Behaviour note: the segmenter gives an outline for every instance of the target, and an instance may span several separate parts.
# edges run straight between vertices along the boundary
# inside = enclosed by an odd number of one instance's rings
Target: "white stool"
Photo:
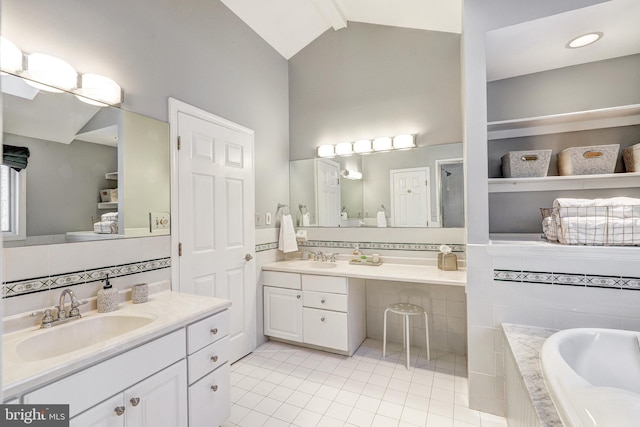
[[[406,347],[407,353],[407,369],[409,369],[410,363],[410,329],[409,316],[412,316],[424,314],[425,320],[427,354],[428,361],[430,360],[429,339],[428,316],[426,310],[420,306],[408,303],[394,303],[387,307],[384,313],[383,340],[383,358],[386,354],[387,317],[389,311],[403,316],[403,348]]]

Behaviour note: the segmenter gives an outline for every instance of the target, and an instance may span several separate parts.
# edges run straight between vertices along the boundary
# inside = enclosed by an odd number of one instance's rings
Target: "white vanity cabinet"
[[[203,319],[199,320],[75,373],[22,395],[22,402],[26,404],[69,404],[70,426],[75,427],[99,426],[104,427],[212,427],[221,425],[230,415],[230,388],[229,345],[230,319],[229,310],[225,309]]]
[[[345,277],[267,271],[263,271],[264,295],[264,332],[267,336],[291,342],[305,344],[310,346],[323,348],[344,354],[352,355],[366,337],[365,283],[363,279],[349,279]]]
[[[187,425],[185,382],[186,382],[186,370],[185,361],[182,360],[128,389],[71,419],[69,427],[120,426],[134,427],[153,426],[180,426]],[[167,404],[167,402],[175,402],[175,404]]]

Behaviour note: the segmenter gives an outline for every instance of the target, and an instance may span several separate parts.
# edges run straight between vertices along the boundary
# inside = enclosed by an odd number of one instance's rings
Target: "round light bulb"
[[[4,37],[0,36],[0,69],[5,72],[12,73],[22,70],[22,57],[23,55],[20,49],[12,42]]]
[[[46,91],[55,92],[69,91],[75,88],[77,84],[77,73],[71,65],[60,59],[49,55],[38,53],[34,53],[27,56],[27,69],[24,75],[28,78],[26,81],[29,85]]]
[[[81,77],[81,86],[75,91],[77,99],[89,104],[99,106],[116,105],[120,103],[122,99],[120,86],[114,81],[104,76],[93,74],[83,74]]]

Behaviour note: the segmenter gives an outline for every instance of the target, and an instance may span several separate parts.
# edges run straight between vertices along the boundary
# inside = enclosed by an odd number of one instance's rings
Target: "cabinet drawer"
[[[303,308],[303,332],[304,342],[310,344],[334,349],[344,351],[348,351],[348,334],[347,315],[346,313],[315,309],[311,308]]]
[[[230,328],[230,318],[229,309],[187,326],[187,332],[188,354],[191,354],[204,347],[220,339],[229,334]]]
[[[306,307],[316,308],[329,310],[345,312],[347,311],[347,295],[323,292],[309,291],[304,290],[303,293],[303,306]]]
[[[263,271],[263,285],[283,288],[294,289],[301,289],[301,275],[297,273],[291,273],[271,271]]]
[[[188,356],[188,382],[191,384],[228,361],[229,357],[229,337],[227,336]]]
[[[347,294],[347,277],[318,276],[314,275],[302,275],[302,289],[305,290],[323,292]]]
[[[189,427],[203,427],[220,426],[230,416],[230,375],[229,362],[225,364],[192,385],[188,388],[189,416]]]

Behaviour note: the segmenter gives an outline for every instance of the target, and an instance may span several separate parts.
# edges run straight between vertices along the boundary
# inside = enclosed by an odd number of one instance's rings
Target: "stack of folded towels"
[[[543,220],[543,230],[548,240],[571,245],[640,245],[640,199],[624,197],[616,197],[605,199],[580,199],[560,198],[555,200],[553,206],[553,215]]]
[[[106,214],[101,215],[100,221],[93,224],[93,229],[95,233],[102,234],[118,234],[118,213],[116,212],[104,213]]]

